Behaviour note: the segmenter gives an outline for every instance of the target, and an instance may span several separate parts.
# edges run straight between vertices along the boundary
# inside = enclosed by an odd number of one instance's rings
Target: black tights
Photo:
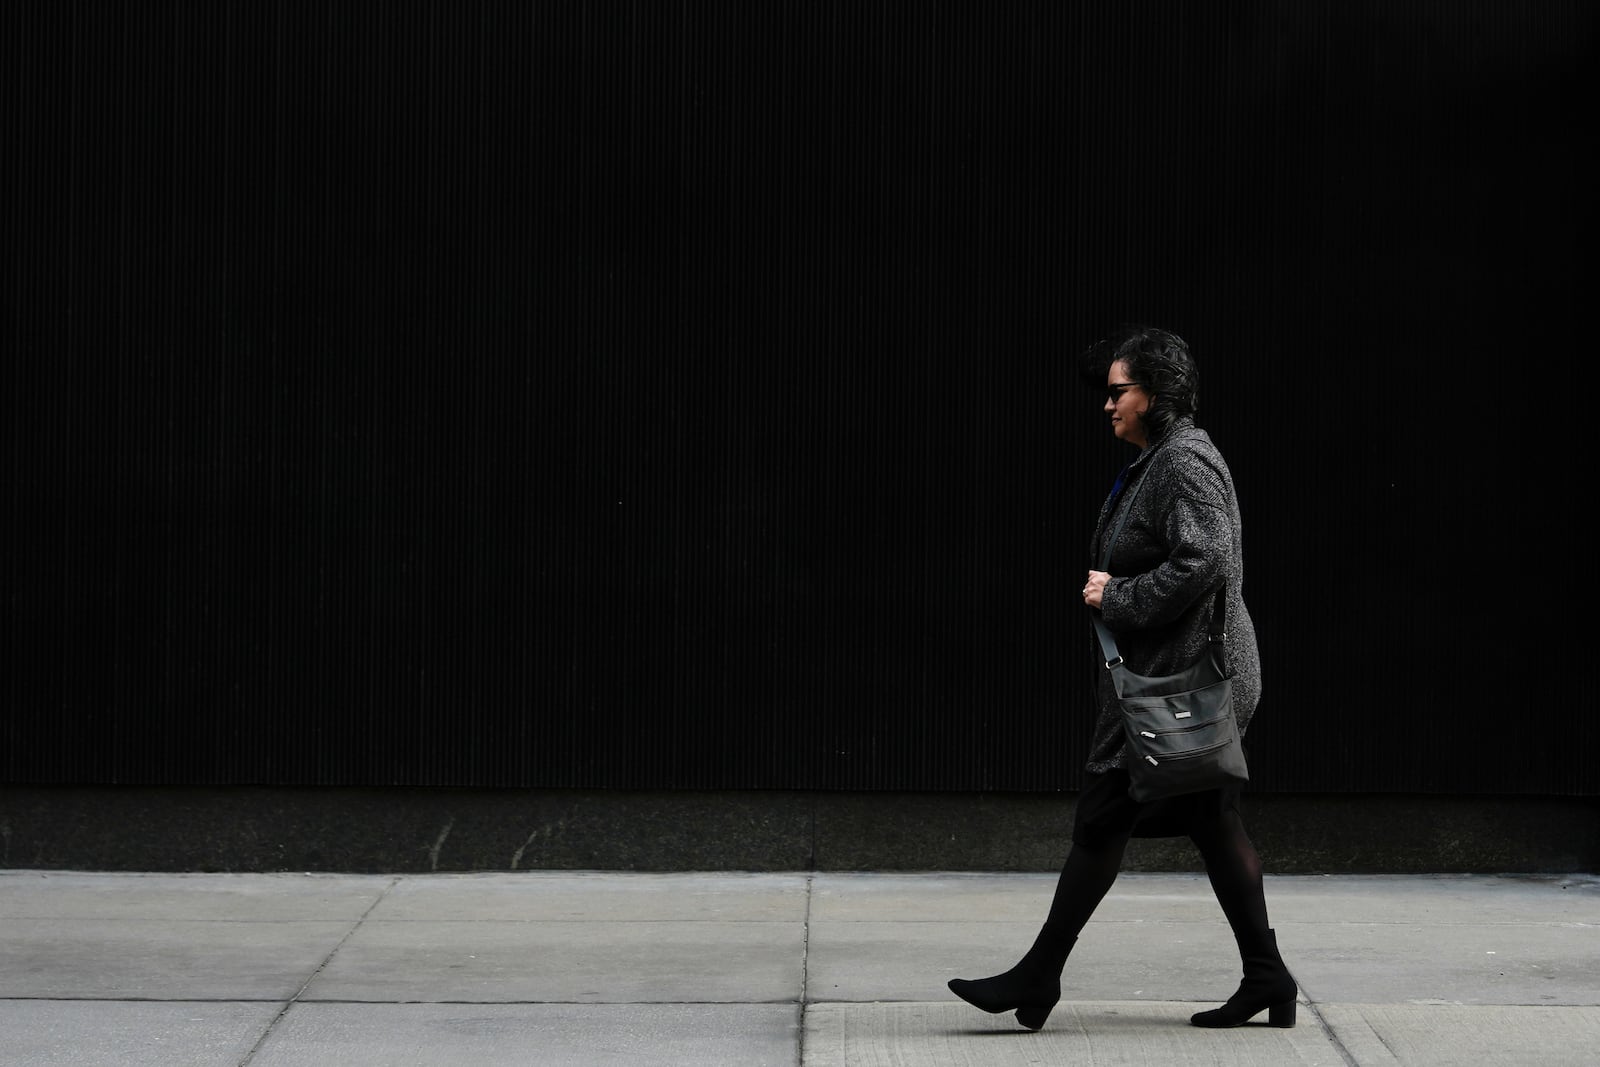
[[[1125,834],[1108,841],[1101,847],[1092,849],[1076,843],[1070,848],[1057,884],[1045,925],[1055,935],[1066,938],[1076,938],[1118,875],[1128,838]]]
[[[1213,891],[1235,935],[1262,933],[1269,927],[1260,860],[1236,810],[1224,809],[1218,817],[1192,830],[1190,836],[1202,856]],[[1045,924],[1058,937],[1077,937],[1118,876],[1129,834],[1113,837],[1094,849],[1074,843],[1064,863]]]
[[[1192,832],[1191,838],[1201,853],[1215,895],[1235,935],[1242,937],[1263,934],[1269,927],[1260,860],[1236,810],[1225,810],[1217,820]]]

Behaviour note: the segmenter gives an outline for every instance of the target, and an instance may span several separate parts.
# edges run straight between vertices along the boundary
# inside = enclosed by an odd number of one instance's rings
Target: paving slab
[[[806,956],[804,923],[684,921],[436,922],[364,922],[310,984],[301,998],[308,1001],[655,1002],[798,1002]]]
[[[812,921],[1007,922],[1032,924],[1036,929],[1047,913],[1058,877],[1044,874],[976,875],[907,875],[889,874],[818,874],[813,882]],[[1099,921],[1223,921],[1222,912],[1204,875],[1144,876],[1125,873],[1095,913]]]
[[[190,921],[228,919],[243,921],[358,920],[396,880],[395,876],[302,874],[160,874],[0,871],[0,919],[162,919]]]
[[[1202,1031],[1187,1024],[1194,1005],[1180,1003],[1107,1001],[1059,1005],[1040,1032],[1021,1030],[1009,1016],[989,1016],[964,1004],[910,1003],[816,1004],[806,1014],[802,1067],[1010,1067],[1016,1065],[1069,1064],[1098,1067],[1348,1067],[1333,1039],[1320,1026],[1303,1024],[1290,1029],[1256,1026]]]
[[[1557,924],[1415,926],[1398,924],[1289,924],[1278,926],[1278,941],[1290,968],[1307,994],[1318,1001],[1456,1002],[1482,1004],[1600,1004],[1600,926]],[[1007,969],[1027,950],[1039,928],[1035,923],[941,923],[936,941],[911,923],[813,923],[809,940],[809,990],[815,1000],[930,1000],[950,977],[981,978]],[[1240,976],[1237,951],[1226,924],[1105,922],[1095,918],[1078,938],[1063,974],[1064,995],[1100,999],[1201,1000],[1227,997]]]
[[[1537,921],[1600,924],[1600,876],[1578,874],[1511,876],[1455,875],[1285,875],[1264,877],[1267,902],[1274,922],[1480,924]],[[1054,874],[1026,873],[881,874],[821,873],[815,875],[811,915],[814,920],[1042,922],[1057,880]],[[1223,917],[1205,875],[1128,872],[1121,874],[1093,917],[1096,922],[1145,921],[1212,923]]]
[[[953,997],[945,986],[950,977],[981,978],[1006,970],[1024,954],[1038,932],[1038,923],[943,923],[934,925],[859,922],[855,923],[813,923],[808,945],[808,993],[813,1001],[935,1001]],[[1221,1001],[1234,991],[1240,976],[1237,949],[1225,924],[1098,923],[1087,928],[1074,948],[1062,978],[1063,997],[1099,1000]]]
[[[306,983],[352,927],[349,922],[295,921],[271,922],[199,921],[76,918],[16,920],[0,924],[0,997],[198,1000],[288,1000]]]
[[[1600,1005],[1600,925],[1526,923],[1473,925],[1355,924],[1285,924],[1278,928],[1279,946],[1304,992],[1316,1001],[1420,1003]]]
[[[296,1004],[250,1062],[250,1067],[303,1067],[326,1064],[341,1067],[521,1067],[639,1067],[793,1067],[800,1029],[798,1004],[717,1005],[691,1004],[364,1005]]]
[[[1495,923],[1564,922],[1600,924],[1600,876],[1580,874],[1562,875],[1304,875],[1266,876],[1266,896],[1274,922],[1367,923],[1371,922],[1482,925]]]
[[[1465,1064],[1505,1067],[1591,1067],[1600,1060],[1600,1008],[1558,1008],[1535,1006],[1489,1006],[1366,1004],[1325,1005],[1320,1013],[1353,1062],[1364,1067],[1460,1067]]]
[[[802,875],[684,873],[649,876],[597,872],[521,872],[401,879],[370,914],[371,921],[435,920],[568,921],[597,920],[616,922],[636,920],[803,921],[807,910],[808,879]]]
[[[238,1067],[280,1011],[277,1003],[238,1003],[0,1000],[0,1063],[22,1067]]]
[[[1268,878],[1268,896],[1286,960],[1304,987],[1317,999],[1576,1004],[1600,1004],[1600,881],[1592,876],[1373,876]],[[948,977],[982,977],[1008,968],[1028,947],[1048,906],[1053,876],[817,876],[811,918],[810,987],[816,997],[846,1000],[931,1000]],[[1070,996],[1202,1000],[1227,996],[1238,977],[1236,950],[1204,876],[1133,874],[1121,877],[1076,944],[1062,981]],[[938,928],[935,938],[917,927],[918,922]]]

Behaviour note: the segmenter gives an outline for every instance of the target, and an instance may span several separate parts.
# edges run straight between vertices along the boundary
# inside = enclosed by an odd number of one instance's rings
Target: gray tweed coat
[[[1207,433],[1182,418],[1158,441],[1145,448],[1129,467],[1125,489],[1102,505],[1092,542],[1092,568],[1110,572],[1100,613],[1129,669],[1143,675],[1171,674],[1190,665],[1206,647],[1216,583],[1228,582],[1226,655],[1232,671],[1235,713],[1242,736],[1256,707],[1261,689],[1260,663],[1253,624],[1242,598],[1243,572],[1240,512],[1229,469]],[[1086,770],[1097,773],[1124,766],[1122,722],[1108,670],[1098,669],[1097,716]],[[1112,548],[1109,566],[1101,566],[1103,539],[1109,537],[1131,496],[1133,507]],[[1092,627],[1086,626],[1097,665],[1104,659]]]

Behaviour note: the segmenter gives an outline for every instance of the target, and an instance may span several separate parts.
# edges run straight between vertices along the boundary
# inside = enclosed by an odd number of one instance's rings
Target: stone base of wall
[[[246,787],[122,787],[0,786],[0,867],[14,869],[185,871],[455,872],[528,869],[713,870],[1055,871],[1068,849],[1075,794],[857,793],[771,791],[707,792]],[[1600,873],[1600,797],[1245,794],[1246,823],[1269,874],[1362,873]],[[1187,839],[1133,841],[1123,869],[1134,871],[1194,871],[1201,866]]]

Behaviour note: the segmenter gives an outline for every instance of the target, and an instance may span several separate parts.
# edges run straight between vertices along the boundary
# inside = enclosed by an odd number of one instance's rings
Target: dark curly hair
[[[1140,385],[1150,397],[1150,406],[1142,418],[1153,440],[1163,437],[1177,419],[1195,415],[1199,405],[1198,369],[1185,341],[1172,332],[1141,324],[1124,325],[1084,351],[1082,371],[1085,382],[1095,390],[1103,390],[1111,364],[1122,361],[1126,364],[1130,380]]]

